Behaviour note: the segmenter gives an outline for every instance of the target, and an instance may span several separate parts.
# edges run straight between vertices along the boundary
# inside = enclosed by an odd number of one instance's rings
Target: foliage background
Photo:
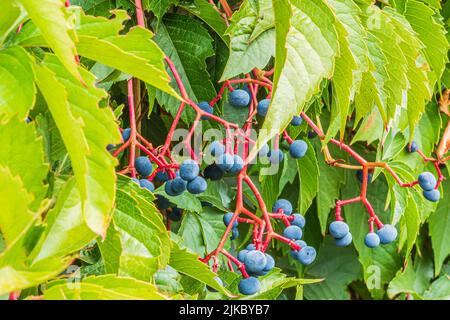
[[[142,105],[139,124],[142,134],[158,144],[163,141],[179,103],[177,89],[163,66],[164,53],[173,60],[193,101],[212,100],[222,80],[240,76],[254,68],[275,68],[275,89],[269,113],[261,128],[284,129],[293,115],[305,110],[313,116],[319,116],[329,138],[339,136],[368,159],[388,162],[404,180],[411,181],[429,167],[417,155],[405,152],[405,145],[414,139],[426,155],[433,152],[449,119],[436,104],[443,89],[450,86],[447,52],[450,5],[449,1],[423,0],[366,1],[362,0],[249,0],[229,3],[236,11],[229,24],[204,0],[143,0],[149,31],[134,26],[135,6],[128,0],[76,0],[66,9],[62,0],[6,0],[0,17],[0,228],[0,294],[7,299],[9,292],[19,292],[22,299],[38,296],[47,299],[236,299],[239,276],[221,269],[220,276],[228,286],[221,288],[213,279],[215,275],[196,258],[215,248],[223,231],[222,214],[233,207],[235,191],[232,178],[209,184],[207,192],[196,197],[186,194],[169,200],[184,210],[183,220],[168,233],[161,215],[153,203],[154,195],[114,172],[123,159],[116,160],[104,149],[107,144],[120,142],[119,126],[127,128],[126,81],[132,76],[141,80]],[[450,293],[448,256],[450,251],[450,202],[445,197],[450,192],[450,182],[444,181],[441,191],[445,196],[437,205],[424,201],[417,189],[402,189],[380,171],[376,171],[369,189],[369,198],[382,219],[397,225],[401,237],[395,243],[372,250],[364,246],[368,215],[359,204],[343,209],[355,240],[350,248],[337,248],[326,233],[336,199],[355,197],[360,187],[353,172],[326,165],[318,138],[310,138],[308,155],[299,161],[286,157],[279,173],[269,176],[258,175],[258,165],[252,173],[269,208],[278,196],[291,200],[308,219],[304,239],[318,250],[318,260],[306,269],[292,261],[285,247],[275,243],[270,250],[276,258],[278,268],[262,278],[262,292],[249,298],[285,299],[449,299]],[[241,122],[245,116],[234,111],[224,99],[216,112],[228,121]],[[250,236],[243,228],[240,239],[227,245],[231,252],[245,246]],[[306,136],[308,129],[305,124],[298,129],[289,129],[292,136]],[[336,148],[330,148],[336,158],[349,159]],[[183,115],[183,126],[192,123],[192,114]],[[258,138],[262,143],[272,137],[262,133]],[[206,284],[220,291],[216,293],[205,290]],[[201,201],[211,202],[214,207],[203,207]],[[27,115],[34,121],[25,123]],[[161,188],[154,194],[165,194]]]

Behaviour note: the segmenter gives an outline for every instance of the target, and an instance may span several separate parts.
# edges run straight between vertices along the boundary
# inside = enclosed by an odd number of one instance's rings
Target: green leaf
[[[244,73],[250,72],[254,68],[263,69],[275,54],[274,42],[275,34],[271,19],[267,22],[264,18],[273,15],[271,0],[264,0],[260,1],[250,0],[245,0],[242,4],[239,10],[235,12],[231,18],[231,22],[226,32],[230,39],[230,55],[220,81],[223,81]]]
[[[13,31],[26,16],[26,13],[24,9],[18,2],[14,1],[7,1],[2,4],[2,9],[0,12],[0,45],[2,44],[9,34],[9,33]]]
[[[208,73],[206,69],[206,58],[213,55],[212,39],[207,30],[203,27],[201,23],[188,16],[176,14],[167,14],[159,26],[155,41],[164,52],[173,62],[186,88],[187,93],[194,102],[209,101],[215,96],[215,90]],[[174,116],[179,109],[179,101],[168,95],[157,91],[157,98],[159,103],[164,106]],[[172,78],[171,85],[176,88],[178,87]],[[187,122],[188,118],[184,112],[183,120]]]
[[[182,0],[177,6],[181,7],[205,22],[210,27],[217,33],[224,43],[228,44],[229,38],[225,34],[227,27],[224,17],[218,12],[214,8],[212,4],[206,1],[198,0],[194,0],[190,1],[186,0]]]
[[[331,77],[334,67],[334,60],[338,51],[337,44],[337,35],[334,27],[335,17],[333,13],[321,0],[305,1],[300,0],[291,2],[291,6],[286,10],[287,5],[283,0],[274,1],[275,19],[283,22],[284,26],[276,25],[276,57],[274,81],[274,91],[270,106],[258,138],[257,145],[262,145],[276,134],[281,132],[290,122],[293,116],[300,113],[305,105],[320,88],[320,84],[323,79]],[[250,154],[250,159],[257,153],[256,148],[253,148]]]
[[[214,279],[217,275],[210,270],[209,266],[205,264],[198,260],[198,256],[194,254],[189,252],[185,249],[180,248],[178,244],[172,241],[172,248],[171,252],[169,265],[180,273],[186,275],[195,279],[213,288],[229,297],[234,297],[227,289],[223,287]]]
[[[47,192],[47,187],[43,182],[47,175],[48,169],[48,165],[44,165],[44,158],[42,140],[37,138],[34,123],[26,124],[24,120],[19,120],[15,117],[7,122],[0,121],[0,143],[1,147],[0,158],[0,166],[7,167],[13,177],[19,176],[22,183],[22,187],[25,188],[26,192],[32,196],[29,209],[34,212],[38,211],[39,207]]]
[[[45,230],[31,255],[35,263],[50,257],[63,257],[74,252],[78,251],[96,238],[96,234],[88,227],[83,217],[79,192],[77,188],[75,179],[70,179],[64,186],[59,193],[55,207],[50,210],[45,219],[46,226]]]
[[[156,286],[150,283],[127,277],[120,277],[113,275],[104,275],[102,276],[85,278],[80,282],[66,284],[68,283],[54,285],[44,292],[44,299],[49,300],[164,300],[168,298],[158,292]]]
[[[0,166],[0,185],[4,186],[0,200],[0,206],[2,213],[0,216],[0,230],[2,235],[5,240],[7,247],[13,246],[19,238],[23,237],[26,232],[33,223],[36,217],[33,213],[29,211],[29,207],[33,199],[33,196],[27,192],[20,177],[14,177],[8,168]]]
[[[434,81],[439,80],[445,69],[446,63],[449,61],[447,55],[449,45],[445,35],[446,32],[441,22],[435,18],[436,12],[423,3],[413,0],[408,0],[403,12],[402,12],[411,25],[412,29],[416,32],[420,40],[424,45],[424,53],[431,68],[431,72],[434,73],[433,82],[430,84],[434,84]]]
[[[84,69],[78,69],[87,83],[86,87],[82,85],[64,69],[54,55],[47,55],[41,65],[36,64],[36,82],[45,99],[63,139],[71,160],[81,198],[83,214],[88,225],[94,232],[100,235],[104,235],[109,222],[115,194],[115,166],[117,162],[106,149],[106,144],[120,141],[120,135],[115,123],[112,111],[108,108],[99,109],[98,102],[105,97],[105,92],[94,86],[95,77]]]
[[[436,211],[430,216],[429,221],[429,230],[431,237],[432,241],[432,245],[434,253],[435,275],[439,274],[443,263],[450,253],[450,201],[441,200],[438,205]],[[450,194],[450,183],[448,180],[444,180],[443,185],[445,195]]]
[[[76,40],[76,36],[74,32],[74,18],[72,14],[67,11],[64,0],[43,0],[37,2],[33,0],[17,0],[22,4],[33,22],[40,31],[45,40],[55,53],[62,63],[73,76],[82,81],[82,79],[77,68],[76,57],[77,53],[75,45]]]
[[[179,1],[177,0],[145,0],[143,4],[144,9],[147,10],[152,11],[158,19],[159,22],[163,16],[168,10],[171,5],[175,4]]]
[[[305,214],[317,194],[319,185],[319,168],[315,152],[314,147],[309,141],[306,141],[308,145],[308,151],[304,157],[296,161],[299,175],[300,190],[299,195],[299,201],[298,206],[300,214]]]
[[[433,282],[428,290],[423,295],[424,299],[437,300],[449,300],[450,298],[450,280],[448,276],[449,275],[443,275]]]
[[[24,120],[29,111],[34,106],[36,90],[34,82],[34,74],[31,59],[27,52],[21,47],[15,46],[4,50],[0,50],[0,117],[9,118],[16,114],[19,118]]]

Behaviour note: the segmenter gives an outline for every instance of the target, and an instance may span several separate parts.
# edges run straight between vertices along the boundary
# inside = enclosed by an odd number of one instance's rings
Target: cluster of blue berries
[[[231,240],[234,240],[239,237],[239,233],[238,226],[239,223],[237,219],[233,222],[233,224],[231,238]],[[226,226],[228,226],[229,225],[234,214],[231,212],[227,212],[223,217],[223,221]]]
[[[228,174],[233,175],[238,174],[242,170],[244,166],[244,162],[242,158],[237,154],[227,153],[224,144],[217,140],[212,142],[209,146],[209,154],[215,158],[215,163],[210,165],[205,168],[203,173],[206,178],[215,181],[220,180],[224,174]]]
[[[370,248],[374,248],[381,244],[388,244],[392,242],[396,239],[398,234],[396,229],[393,225],[385,224],[376,232],[369,232],[365,237],[365,245]],[[334,237],[336,245],[343,247],[350,245],[352,241],[352,236],[349,230],[349,226],[343,221],[335,221],[330,224],[329,229],[330,234]]]
[[[207,188],[207,182],[203,177],[199,175],[200,171],[199,165],[195,161],[191,159],[187,159],[181,163],[179,171],[175,174],[177,175],[174,179],[166,181],[165,186],[165,192],[170,196],[177,196],[181,194],[186,190],[193,194],[199,194],[204,192]]]
[[[122,135],[122,142],[125,143],[130,138],[131,132],[131,128],[127,128],[123,130]],[[108,152],[109,151],[115,148],[117,146],[113,144],[108,144],[106,148],[107,148]]]
[[[439,201],[440,197],[440,191],[436,188],[437,182],[437,181],[433,174],[429,172],[424,172],[419,175],[418,179],[419,185],[422,188],[423,192],[423,196],[428,200],[432,202],[436,202]]]
[[[253,244],[249,244],[245,249],[241,250],[238,254],[238,260],[245,264],[245,268],[250,277],[244,278],[240,280],[238,287],[240,292],[245,295],[251,295],[257,293],[260,289],[260,283],[257,278],[266,274],[275,267],[275,262],[273,257],[268,254],[256,249],[256,246]]]

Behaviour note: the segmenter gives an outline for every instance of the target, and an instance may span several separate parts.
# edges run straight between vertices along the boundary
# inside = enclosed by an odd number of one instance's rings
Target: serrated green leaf
[[[0,118],[8,119],[15,115],[20,119],[25,119],[28,111],[34,106],[36,90],[34,82],[34,75],[31,58],[22,47],[14,46],[4,50],[0,50]]]
[[[158,19],[160,21],[163,16],[168,10],[171,5],[175,4],[179,1],[177,0],[144,0],[143,7],[147,10],[152,11]]]
[[[299,195],[298,206],[300,214],[305,214],[317,194],[319,185],[319,168],[315,152],[314,147],[309,141],[306,141],[308,145],[308,151],[304,157],[297,160],[297,165],[299,176],[300,189]]]
[[[19,24],[26,16],[26,13],[24,9],[18,2],[14,1],[7,1],[2,4],[2,9],[0,12],[0,46],[6,38]]]

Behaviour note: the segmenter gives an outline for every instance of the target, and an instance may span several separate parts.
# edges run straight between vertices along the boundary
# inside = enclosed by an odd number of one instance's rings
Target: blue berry
[[[238,238],[239,236],[239,230],[236,228],[232,228],[231,240],[234,240]]]
[[[202,177],[201,176],[197,176],[196,178],[191,181],[187,184],[187,189],[190,193],[195,194],[199,194],[204,192],[207,188],[207,184],[206,180]]]
[[[250,89],[247,83],[244,84],[242,89],[248,93],[250,96],[251,92]]]
[[[247,244],[246,250],[251,251],[256,250],[256,246],[252,243],[248,245]]]
[[[226,213],[223,217],[223,221],[226,226],[228,226],[234,214],[233,212],[230,212]],[[236,219],[233,224],[233,228],[236,228],[238,226],[238,222],[237,219]]]
[[[301,116],[293,116],[293,117],[290,124],[294,126],[299,126],[301,124],[303,120]]]
[[[230,170],[228,171],[232,174],[235,174],[239,172],[243,169],[244,165],[244,162],[242,158],[238,155],[235,155],[233,156],[234,162]]]
[[[139,179],[135,178],[131,178],[132,181],[137,184],[140,185],[140,183]]]
[[[220,167],[215,164],[211,164],[205,168],[203,174],[205,178],[215,181],[221,180],[223,176],[223,172],[220,168]]]
[[[413,140],[410,145],[406,147],[407,152],[413,153],[418,151],[419,147],[416,141]]]
[[[387,224],[386,224],[376,232],[379,237],[381,245],[382,244],[387,244],[393,241],[397,238],[397,234],[398,234],[396,229],[394,226]]]
[[[244,249],[240,251],[239,252],[237,256],[238,260],[242,262],[244,261],[246,254],[250,251],[246,249]]]
[[[164,210],[168,208],[170,205],[170,201],[166,198],[160,195],[157,195],[156,198],[156,202],[157,206],[160,210]]]
[[[238,286],[238,288],[240,293],[246,295],[252,295],[257,293],[260,289],[260,284],[258,279],[254,277],[247,277],[249,278],[241,279]]]
[[[143,156],[142,156],[135,158],[135,167],[139,174],[144,177],[148,177],[152,172],[153,171],[153,167],[150,161],[147,157]]]
[[[357,176],[360,183],[364,182],[363,181],[363,171],[361,170],[357,170]],[[371,183],[372,181],[373,175],[372,173],[368,173],[368,178],[367,176],[368,183]]]
[[[177,177],[171,181],[171,188],[174,193],[179,194],[180,194],[185,191],[187,186],[187,182],[183,179],[181,177]]]
[[[237,89],[229,93],[229,101],[232,106],[238,108],[243,108],[248,106],[250,102],[250,96],[246,91],[239,89]]]
[[[291,221],[291,224],[299,227],[302,228],[304,227],[306,222],[304,216],[300,214],[296,213],[295,212],[292,216],[295,218]]]
[[[283,232],[283,235],[287,238],[296,240],[300,240],[302,236],[302,230],[300,227],[293,225],[286,227]]]
[[[267,261],[266,257],[264,253],[258,250],[252,250],[254,251],[249,251],[245,256],[244,261],[246,268],[249,272],[259,272],[263,270],[265,266]]]
[[[187,181],[191,181],[195,179],[199,174],[199,170],[200,170],[198,165],[195,161],[191,159],[186,159],[188,160],[185,160],[181,163],[179,173],[180,171],[180,176],[183,180]]]
[[[155,190],[154,184],[150,181],[146,179],[143,179],[139,180],[139,182],[141,187],[146,189],[152,192]]]
[[[433,190],[435,187],[437,183],[436,179],[432,173],[428,172],[424,172],[419,175],[418,180],[420,186],[423,190],[428,191]]]
[[[289,150],[289,152],[292,157],[296,159],[298,158],[302,158],[306,153],[308,148],[308,146],[306,142],[302,140],[296,140],[290,145]]]
[[[229,153],[224,153],[218,157],[216,162],[220,169],[224,171],[228,171],[233,167],[234,163],[234,159],[233,155],[227,154]]]
[[[317,135],[318,134],[314,131],[312,130],[307,132],[309,133],[307,134],[309,139],[312,139],[316,137]]]
[[[180,192],[177,192],[173,190],[172,186],[173,180],[168,180],[165,184],[164,188],[167,195],[172,196],[177,196],[181,194]]]
[[[208,102],[204,101],[198,104],[198,107],[204,111],[210,114],[213,114],[213,108]],[[208,119],[210,117],[206,116],[201,116],[201,119],[204,120]]]
[[[350,232],[348,232],[344,237],[340,238],[335,238],[335,243],[337,246],[344,247],[349,245],[352,241],[352,236]]]
[[[223,287],[224,286],[223,282],[220,277],[216,276],[214,279],[215,281],[219,283],[219,285]],[[217,290],[209,286],[207,286],[207,289],[212,292],[217,292]]]
[[[272,164],[277,164],[283,161],[284,157],[284,155],[282,151],[278,149],[274,150],[269,151],[269,159]]]
[[[164,171],[160,171],[156,174],[155,178],[160,181],[163,182],[167,181],[169,178],[168,173]]]
[[[169,212],[167,216],[169,220],[174,221],[180,221],[182,216],[182,210],[178,208],[173,208],[171,212]]]
[[[130,139],[131,132],[131,128],[126,128],[122,133],[122,141],[124,142],[128,141],[129,137]]]
[[[260,149],[258,153],[259,157],[267,157],[270,151],[269,148],[268,144],[267,143],[263,145]]]
[[[216,140],[211,143],[209,147],[209,151],[211,155],[217,157],[225,153],[225,146],[220,142]]]
[[[113,144],[108,144],[106,147],[107,150],[109,151],[115,148],[115,145]]]
[[[345,237],[349,232],[349,228],[347,224],[345,222],[341,221],[335,221],[330,224],[329,229],[330,233],[335,239],[339,239]]]
[[[299,247],[300,245],[300,249],[302,249],[306,247],[307,245],[305,241],[301,240],[296,240],[295,242]],[[299,251],[295,250],[291,250],[290,255],[291,253],[292,258],[297,259],[298,259],[298,255]]]
[[[257,112],[261,117],[265,117],[268,111],[268,110],[270,103],[270,99],[264,99],[260,101],[257,106]]]
[[[275,265],[275,261],[271,255],[267,254],[265,254],[266,258],[266,264],[263,270],[263,271],[267,272],[273,269]]]
[[[370,248],[374,248],[378,246],[380,244],[380,240],[379,236],[375,233],[373,232],[369,232],[365,237],[365,245]]]
[[[29,117],[28,116],[25,120],[25,121],[27,124],[32,122],[33,120]]]
[[[293,211],[293,208],[291,204],[288,200],[284,199],[278,199],[274,204],[272,208],[272,212],[274,213],[278,213],[280,209],[282,209],[284,214],[287,215],[291,215]]]
[[[423,191],[423,194],[426,199],[432,202],[438,202],[440,199],[440,191],[437,189],[432,189],[434,190],[427,191]]]
[[[305,247],[303,247],[298,253],[297,257],[298,261],[304,265],[309,265],[315,260],[316,256],[316,251],[313,247],[307,246]]]

